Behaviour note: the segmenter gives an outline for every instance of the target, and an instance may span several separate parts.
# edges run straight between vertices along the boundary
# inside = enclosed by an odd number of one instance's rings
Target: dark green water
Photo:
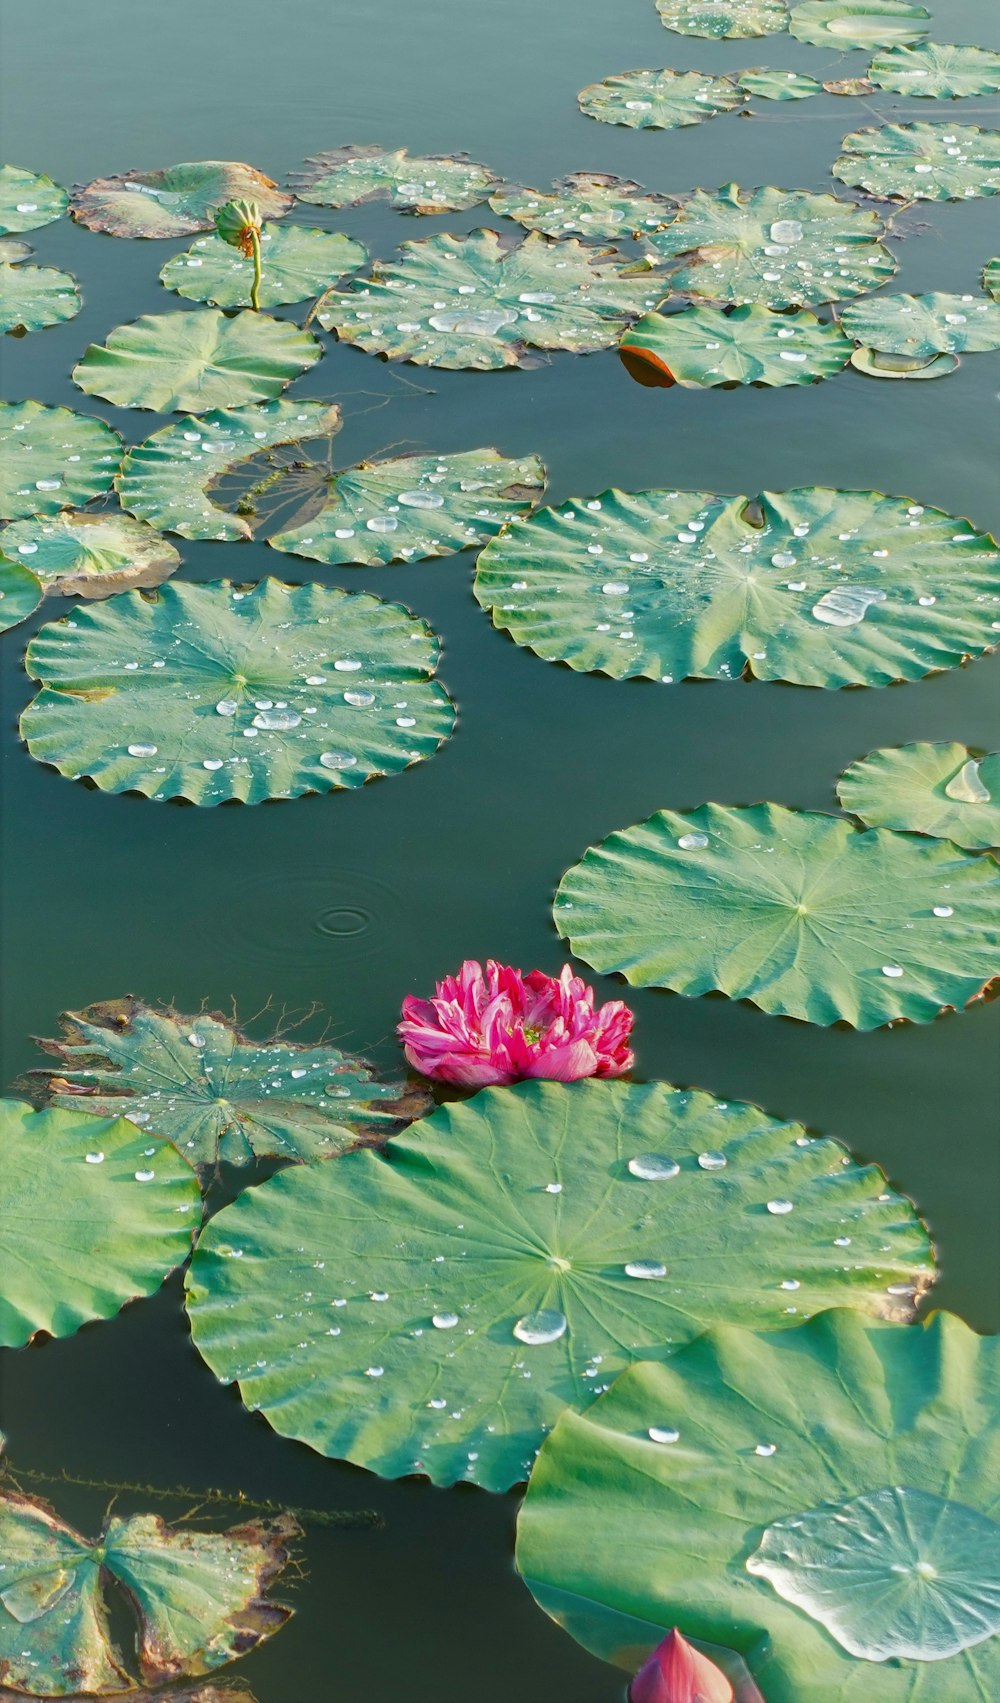
[[[617,683],[546,664],[494,632],[470,596],[471,555],[435,563],[314,575],[401,601],[428,619],[446,643],[441,676],[461,709],[457,734],[430,763],[357,792],[248,809],[198,810],[93,792],[31,762],[17,742],[16,717],[31,693],[19,660],[35,621],[3,636],[3,1086],[36,1060],[29,1036],[53,1031],[59,1011],[130,991],[180,1007],[323,1008],[341,1041],[391,1066],[399,1001],[471,955],[557,969],[562,957],[548,913],[555,881],[588,844],[660,807],[760,800],[832,810],[836,775],[869,748],[924,738],[997,746],[1000,657],[898,689],[824,692],[777,685]],[[664,192],[737,180],[825,190],[842,135],[872,118],[857,102],[824,97],[677,132],[630,132],[583,119],[573,97],[586,82],[638,65],[730,71],[762,63],[836,75],[860,74],[865,55],[830,57],[785,37],[713,45],[666,34],[648,0],[422,0],[220,0],[8,2],[4,10],[3,156],[69,183],[114,170],[208,157],[247,159],[280,180],[309,153],[354,140],[473,154],[509,179],[538,185],[575,168],[618,172]],[[3,1357],[0,1416],[18,1466],[101,1478],[221,1486],[313,1508],[374,1507],[387,1523],[380,1533],[308,1529],[293,1624],[239,1668],[262,1703],[621,1703],[622,1677],[586,1656],[536,1610],[510,1564],[516,1499],[382,1481],[279,1438],[215,1381],[190,1347],[175,1280],[158,1296],[72,1338]],[[848,375],[803,391],[662,392],[635,386],[611,352],[528,371],[477,375],[389,367],[327,339],[326,357],[294,390],[342,403],[338,465],[394,448],[444,452],[494,443],[506,454],[542,453],[554,501],[617,484],[744,492],[812,483],[882,488],[1000,528],[996,355],[972,356],[943,384],[881,384]],[[866,1034],[809,1028],[724,1001],[634,991],[639,1074],[742,1097],[841,1137],[915,1199],[933,1228],[943,1271],[936,1298],[982,1330],[1000,1328],[997,1231],[1000,1003],[924,1026]],[[4,392],[101,412],[136,442],[162,422],[81,398],[67,375],[87,344],[136,314],[175,307],[156,274],[177,244],[114,241],[63,222],[27,236],[41,260],[77,273],[87,302],[77,320],[4,346]],[[899,252],[898,289],[971,290],[997,244],[997,200],[922,208]],[[346,230],[384,257],[404,238],[492,222],[480,212],[415,220],[375,207],[341,215],[307,208],[304,221]],[[312,576],[313,567],[253,544],[183,544],[185,577]],[[1000,49],[995,0],[938,0],[936,36]],[[997,124],[997,104],[885,101],[870,112]],[[65,1516],[95,1529],[106,1498],[66,1487],[52,1493]],[[347,938],[324,933],[321,918],[342,905],[365,913],[366,928]]]

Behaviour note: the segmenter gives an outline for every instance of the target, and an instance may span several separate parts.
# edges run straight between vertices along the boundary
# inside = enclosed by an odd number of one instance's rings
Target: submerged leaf
[[[570,233],[601,238],[618,237],[657,227],[673,216],[677,206],[673,199],[646,191],[636,182],[611,175],[577,172],[557,181],[552,193],[506,184],[489,198],[494,211],[519,222],[527,228],[555,237]]]
[[[874,58],[867,73],[870,81],[876,88],[918,97],[953,98],[990,94],[1000,91],[1000,54],[976,47],[952,45],[926,41],[914,46],[894,47]]]
[[[152,528],[113,511],[94,512],[66,510],[51,517],[38,516],[12,523],[0,532],[0,551],[24,558],[47,594],[102,598],[129,588],[148,588],[157,585],[174,572],[181,560],[177,549]]]
[[[892,828],[945,838],[967,849],[979,850],[1000,846],[1000,752],[974,756],[965,745],[944,742],[913,744],[873,751],[846,770],[836,788],[842,806],[870,826]],[[944,897],[935,914],[951,916],[953,910]]]
[[[123,407],[196,413],[278,398],[289,383],[319,360],[322,350],[315,337],[291,323],[249,310],[230,317],[215,309],[146,314],[111,331],[104,345],[91,345],[73,371],[73,379],[81,389]]]
[[[259,307],[266,308],[316,297],[346,275],[364,265],[368,255],[362,244],[342,234],[288,224],[263,227],[261,237],[262,280],[259,295]],[[254,271],[252,259],[244,256],[217,235],[199,237],[187,252],[170,257],[158,275],[165,286],[183,297],[227,309],[248,306]]]
[[[796,39],[818,46],[836,47],[844,51],[854,48],[867,48],[918,42],[927,35],[927,25],[930,15],[924,6],[905,0],[797,0],[793,0],[788,28]]]
[[[1000,349],[1000,303],[970,294],[931,293],[924,295],[882,295],[848,305],[840,315],[840,323],[849,336],[869,350],[928,360],[933,354]]]
[[[620,353],[661,373],[668,383],[697,388],[731,384],[782,386],[809,384],[833,375],[848,363],[852,345],[836,324],[823,322],[807,311],[781,315],[756,304],[737,307],[728,312],[714,307],[694,306],[668,315],[651,311],[621,335]]]
[[[757,37],[784,32],[788,26],[788,10],[784,0],[655,0],[663,26],[676,33],[724,39]]]
[[[37,174],[19,167],[6,164],[0,167],[0,234],[28,231],[48,224],[62,216],[68,203],[68,193],[44,174]]]
[[[855,1165],[836,1142],[808,1139],[800,1125],[778,1122],[757,1108],[667,1086],[587,1081],[485,1089],[469,1102],[446,1105],[377,1152],[362,1149],[328,1166],[295,1167],[260,1185],[211,1219],[190,1269],[187,1301],[194,1343],[218,1376],[239,1381],[243,1400],[283,1434],[389,1477],[424,1471],[438,1485],[465,1479],[500,1492],[526,1476],[541,1437],[565,1406],[582,1407],[636,1354],[668,1355],[716,1318],[786,1325],[788,1298],[780,1283],[794,1270],[802,1279],[797,1305],[807,1313],[843,1296],[877,1314],[906,1318],[931,1272],[927,1236],[907,1202],[883,1190],[881,1173]],[[849,1268],[833,1241],[846,1222],[854,1241]],[[765,1203],[786,1196],[796,1209],[775,1214]]]
[[[636,128],[675,128],[693,125],[742,105],[741,91],[730,79],[697,72],[678,72],[666,68],[658,70],[638,70],[610,76],[581,90],[577,97],[580,108],[588,116],[602,122]]]
[[[864,188],[873,194],[896,199],[958,200],[1000,194],[1000,131],[939,122],[918,122],[865,128],[843,138],[844,154],[833,164],[833,175],[848,185]]]
[[[122,440],[119,434],[102,420],[31,400],[17,403],[0,403],[0,519],[15,519],[37,514],[53,514],[67,506],[83,504],[108,489],[121,461]]]
[[[43,589],[37,576],[22,562],[0,554],[0,632],[5,631],[26,619],[38,605],[43,595]],[[2,547],[2,535],[0,535],[0,547]]]
[[[72,193],[71,217],[90,228],[123,238],[169,238],[212,228],[216,211],[233,197],[254,199],[265,219],[279,218],[291,209],[293,197],[279,190],[274,182],[249,165],[228,161],[187,162],[153,171],[134,170],[97,179]]]
[[[752,98],[782,101],[802,99],[825,92],[823,83],[802,72],[755,67],[736,74],[734,80],[741,91]]]
[[[12,263],[23,258],[9,253],[6,258],[0,258],[0,332],[29,332],[69,320],[79,312],[82,304],[76,280],[72,275],[54,268]],[[19,244],[10,247],[25,248]]]
[[[297,200],[337,208],[351,207],[374,200],[387,200],[396,208],[422,213],[464,210],[482,202],[500,182],[493,171],[462,154],[409,156],[406,149],[386,150],[375,144],[348,145],[307,158],[304,171],[290,175]]]

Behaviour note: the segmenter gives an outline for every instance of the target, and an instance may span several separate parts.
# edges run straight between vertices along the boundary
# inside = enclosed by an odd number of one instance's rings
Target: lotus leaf
[[[61,217],[68,203],[67,192],[43,174],[38,174],[7,164],[0,166],[0,234],[28,231],[45,225]]]
[[[925,380],[947,376],[956,370],[960,364],[958,356],[944,353],[929,357],[911,357],[886,354],[866,348],[856,348],[849,364],[856,370],[869,377],[894,380]]]
[[[66,321],[79,313],[82,304],[76,281],[71,275],[53,268],[18,264],[31,251],[21,244],[9,244],[6,255],[0,258],[0,332],[28,332]]]
[[[433,367],[490,369],[538,364],[528,351],[563,349],[583,354],[613,346],[624,326],[654,304],[660,295],[655,282],[614,250],[597,250],[574,239],[554,241],[532,231],[514,246],[493,231],[480,230],[462,238],[444,234],[403,244],[400,261],[375,264],[371,280],[353,282],[345,292],[329,292],[317,313],[321,325],[369,352]]]
[[[874,58],[868,72],[869,81],[880,89],[918,97],[953,98],[984,95],[1000,91],[1000,54],[976,47],[942,44],[926,41],[914,46],[893,47]]]
[[[200,1205],[198,1186],[187,1164],[170,1144],[148,1136],[122,1117],[100,1118],[75,1110],[51,1109],[36,1111],[17,1100],[4,1099],[0,1109],[0,1347],[19,1347],[41,1330],[55,1337],[71,1335],[90,1319],[114,1317],[129,1300],[152,1293],[189,1252]]]
[[[847,306],[839,318],[846,333],[868,349],[925,360],[936,354],[1000,349],[1000,303],[970,294],[933,293],[919,296],[909,295],[876,296]]]
[[[349,145],[307,158],[304,170],[290,177],[298,200],[339,209],[377,200],[388,200],[395,208],[424,214],[468,209],[483,201],[500,181],[491,169],[469,159],[464,153],[449,155],[409,156],[405,149],[387,150],[375,145]]]
[[[673,224],[646,236],[646,251],[654,261],[674,267],[669,283],[676,292],[719,302],[754,303],[774,309],[825,303],[871,291],[888,280],[896,270],[895,257],[877,240],[885,231],[884,223],[874,212],[829,195],[765,187],[744,193],[733,183],[714,193],[697,190],[686,200]]]
[[[511,526],[480,556],[474,592],[495,622],[547,660],[623,678],[639,675],[668,682],[687,677],[728,679],[742,674],[812,686],[881,685],[956,665],[1000,644],[1000,556],[991,537],[946,513],[881,493],[807,487],[752,499],[695,492],[608,492],[590,499],[574,499]]]
[[[916,43],[926,36],[929,13],[922,5],[912,4],[907,0],[802,0],[790,8],[789,32],[798,39],[817,46],[837,46],[843,50]]]
[[[37,576],[24,564],[0,554],[0,632],[5,631],[26,619],[38,605],[43,595],[43,589]]]
[[[213,1166],[218,1160],[239,1165],[264,1156],[300,1160],[326,1159],[360,1143],[382,1139],[427,1110],[431,1096],[400,1083],[379,1084],[365,1063],[325,1043],[301,1045],[279,1038],[261,1044],[250,1040],[232,1021],[212,1012],[187,1017],[129,997],[63,1015],[63,1038],[40,1043],[58,1060],[60,1074],[47,1078],[51,1104],[125,1118],[168,1140],[196,1167]]]
[[[490,196],[492,210],[552,237],[562,236],[566,232],[601,238],[618,237],[657,227],[673,216],[677,205],[671,198],[645,191],[639,183],[610,175],[578,172],[556,182],[552,193],[507,184]]]
[[[289,211],[294,198],[278,189],[272,180],[247,164],[227,161],[187,162],[154,171],[135,170],[100,178],[72,193],[71,217],[90,228],[123,238],[170,238],[212,228],[216,211],[234,197],[254,201],[264,219],[278,218]]]
[[[504,525],[527,513],[542,494],[545,478],[543,465],[535,456],[517,460],[504,458],[493,448],[440,456],[411,456],[371,462],[332,476],[326,483],[322,509],[307,522],[272,535],[268,542],[277,549],[330,564],[383,564],[442,556],[488,541]]]
[[[264,226],[261,234],[262,280],[259,294],[260,306],[265,308],[315,297],[345,275],[364,265],[368,257],[364,246],[342,234],[292,225]],[[186,298],[227,309],[248,305],[253,276],[253,262],[216,235],[199,237],[187,252],[172,257],[159,272],[164,285]]]
[[[809,384],[833,375],[848,363],[852,346],[836,324],[822,322],[808,311],[782,315],[755,304],[727,310],[698,305],[671,314],[648,313],[621,336],[620,352],[664,375],[667,382],[693,388],[732,384],[780,386]]]
[[[53,516],[38,516],[12,523],[0,532],[0,551],[22,558],[47,593],[102,598],[125,589],[156,586],[173,573],[181,560],[178,551],[153,528],[115,512],[65,511]]]
[[[218,310],[204,309],[143,316],[110,332],[105,345],[91,345],[72,374],[81,389],[124,407],[197,413],[278,398],[287,385],[318,360],[323,350],[313,335],[286,321],[248,310],[231,317]]]
[[[788,26],[788,10],[784,0],[656,0],[657,9],[664,27],[676,33],[722,39],[755,37],[784,32]]]
[[[916,122],[865,128],[845,137],[842,146],[845,151],[833,166],[833,175],[845,183],[887,198],[946,201],[1000,194],[1000,131],[945,123]]]
[[[392,773],[430,756],[453,729],[454,711],[446,694],[433,680],[439,645],[429,629],[399,605],[318,585],[288,586],[269,578],[250,588],[233,588],[228,581],[205,584],[168,583],[152,596],[133,591],[76,612],[71,632],[63,621],[43,627],[29,646],[24,666],[44,687],[22,715],[21,730],[32,756],[74,778],[86,773],[105,792],[137,791],[159,800],[181,796],[204,806],[235,798],[247,803],[359,785],[374,775]]]
[[[807,1696],[853,1703],[914,1703],[922,1696],[951,1700],[992,1697],[1000,1686],[1000,1640],[972,1645],[941,1660],[858,1658],[818,1623],[806,1601],[787,1600],[767,1580],[760,1559],[780,1535],[791,1550],[816,1518],[834,1521],[838,1549],[815,1566],[809,1595],[868,1619],[870,1632],[886,1629],[911,1606],[927,1605],[927,1627],[940,1623],[941,1599],[917,1558],[940,1562],[946,1621],[966,1631],[996,1604],[989,1568],[997,1543],[995,1488],[1000,1457],[998,1338],[979,1338],[958,1317],[936,1312],[926,1324],[900,1330],[839,1307],[785,1332],[766,1333],[720,1324],[665,1362],[634,1365],[586,1413],[565,1412],[540,1453],[518,1521],[517,1567],[540,1605],[593,1653],[631,1669],[674,1623],[699,1640],[724,1640],[743,1654],[769,1703],[799,1703]],[[864,1502],[882,1517],[865,1524],[856,1515]],[[916,1556],[898,1523],[909,1515]],[[946,1546],[959,1529],[966,1541]]]
[[[870,826],[899,829],[948,839],[963,848],[977,850],[1000,846],[1000,753],[974,754],[958,743],[919,743],[874,751],[848,768],[837,785],[840,804]],[[953,907],[941,906],[941,913],[950,916]]]
[[[223,478],[251,461],[257,454],[337,433],[341,424],[340,409],[317,401],[277,401],[233,411],[219,410],[173,422],[128,451],[115,482],[123,508],[155,526],[192,539],[246,539],[254,534],[251,520],[238,513],[230,513],[216,502],[214,492]]]
[[[742,105],[741,90],[728,78],[695,72],[678,72],[667,68],[659,70],[638,70],[610,76],[581,90],[577,101],[586,115],[602,122],[636,128],[675,128],[693,125]]]
[[[52,514],[69,505],[82,504],[108,489],[121,460],[122,442],[120,435],[102,420],[31,400],[17,403],[0,403],[0,519],[15,519],[37,514]]]
[[[823,83],[804,73],[790,70],[755,67],[737,74],[735,80],[739,88],[744,94],[752,97],[778,101],[798,100],[825,92]]]
[[[809,1139],[800,1125],[778,1122],[756,1108],[669,1086],[594,1082],[527,1082],[443,1107],[379,1151],[360,1150],[331,1165],[294,1168],[255,1188],[211,1220],[189,1272],[188,1307],[195,1344],[218,1376],[239,1381],[244,1401],[284,1434],[391,1478],[420,1470],[441,1485],[463,1478],[499,1492],[526,1476],[543,1433],[566,1405],[583,1406],[636,1354],[667,1355],[716,1318],[787,1324],[786,1278],[800,1274],[799,1307],[811,1312],[844,1295],[877,1315],[906,1318],[931,1272],[929,1242],[907,1201],[885,1192],[881,1172],[852,1163],[837,1142]],[[847,1225],[853,1261],[846,1267],[834,1239]],[[796,1211],[776,1215],[765,1203],[787,1196]]]
[[[983,287],[994,300],[1000,300],[1000,257],[987,263],[982,275]]]
[[[737,808],[708,804],[684,813],[662,810],[644,822],[611,835],[563,876],[553,910],[557,927],[576,955],[602,973],[620,972],[632,985],[665,987],[692,997],[715,989],[774,1013],[822,1025],[842,1021],[864,1031],[902,1019],[923,1023],[979,998],[1000,971],[1000,872],[992,861],[965,856],[947,841],[927,841],[877,828],[862,833],[843,819],[766,804]]]
[[[217,1532],[168,1527],[157,1515],[109,1516],[95,1545],[58,1519],[44,1503],[23,1495],[0,1491],[0,1541],[5,1559],[0,1605],[0,1663],[7,1686],[36,1695],[62,1698],[73,1692],[102,1695],[130,1689],[135,1683],[113,1642],[103,1579],[115,1579],[138,1617],[137,1658],[143,1683],[160,1684],[183,1675],[205,1674],[247,1652],[282,1627],[293,1611],[266,1599],[267,1586],[289,1561],[288,1541],[300,1531],[289,1515]]]

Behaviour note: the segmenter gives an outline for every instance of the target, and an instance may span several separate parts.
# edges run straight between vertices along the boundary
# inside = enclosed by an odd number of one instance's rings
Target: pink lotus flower
[[[465,961],[458,974],[438,982],[433,999],[405,998],[398,1030],[409,1063],[425,1076],[463,1086],[506,1085],[529,1077],[569,1081],[591,1076],[616,1077],[630,1069],[634,1059],[627,1042],[634,1016],[621,1001],[609,1002],[594,1010],[594,992],[565,965],[557,979],[536,970],[525,976],[517,969],[489,960],[484,968],[476,961]]]
[[[734,1693],[727,1677],[707,1656],[687,1642],[679,1631],[674,1628],[651,1655],[633,1680],[629,1692],[629,1703],[733,1703]]]

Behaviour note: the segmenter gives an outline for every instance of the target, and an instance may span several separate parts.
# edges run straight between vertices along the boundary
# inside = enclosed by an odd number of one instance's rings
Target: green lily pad
[[[984,95],[1000,91],[1000,54],[977,47],[945,44],[926,41],[911,47],[901,46],[892,48],[874,58],[867,73],[870,81],[880,89],[918,97],[939,98],[954,98]]]
[[[908,0],[802,0],[791,7],[788,29],[794,37],[809,44],[848,50],[916,43],[926,36],[930,13],[920,4],[910,4]]]
[[[0,332],[29,332],[69,320],[80,311],[82,304],[76,280],[69,274],[54,268],[12,263],[14,259],[20,260],[22,256],[9,256],[0,260]]]
[[[0,551],[20,558],[39,580],[45,593],[101,599],[125,589],[156,586],[174,572],[181,561],[178,551],[156,531],[142,523],[112,511],[96,512],[66,510],[54,516],[37,516],[12,523],[0,532]]]
[[[869,377],[894,380],[928,380],[947,376],[956,371],[960,363],[957,355],[942,353],[927,357],[912,357],[884,353],[864,347],[855,349],[849,365]]]
[[[545,472],[539,458],[506,459],[493,448],[440,456],[409,456],[362,464],[327,479],[322,509],[306,522],[271,535],[269,543],[278,550],[331,564],[383,564],[439,557],[488,541],[505,525],[530,511],[544,490]]]
[[[641,271],[614,250],[597,250],[574,239],[556,242],[533,231],[515,245],[489,230],[480,230],[462,238],[444,234],[402,244],[400,261],[375,264],[372,279],[355,281],[343,292],[329,292],[317,313],[321,325],[368,352],[431,367],[490,369],[538,364],[530,350],[566,350],[581,354],[613,346],[625,325],[657,302],[660,291],[648,270]]]
[[[375,145],[349,145],[307,158],[304,171],[290,175],[297,200],[339,209],[384,199],[397,209],[426,214],[468,209],[485,200],[500,181],[493,171],[461,154],[410,157],[405,149],[387,150]]]
[[[842,144],[845,153],[834,163],[833,175],[845,183],[883,197],[910,200],[956,200],[1000,194],[1000,131],[946,123],[917,122],[866,128],[846,136]]]
[[[122,440],[119,434],[102,420],[31,400],[17,403],[0,403],[0,519],[14,519],[36,514],[54,514],[66,506],[83,504],[108,489],[121,461]]]
[[[75,612],[71,631],[63,621],[42,627],[26,652],[25,667],[44,687],[21,716],[21,732],[33,757],[74,778],[86,774],[106,792],[137,791],[156,799],[182,797],[204,806],[235,798],[247,803],[359,785],[375,775],[393,773],[430,756],[451,733],[455,714],[446,693],[433,681],[439,645],[427,626],[397,604],[317,585],[288,586],[270,579],[243,590],[226,581],[204,584],[169,582],[152,596],[133,591]]]
[[[953,667],[1000,644],[1000,558],[992,537],[938,510],[880,493],[807,487],[750,498],[681,491],[605,492],[599,497],[570,500],[510,526],[479,558],[474,594],[500,627],[549,661],[564,661],[576,670],[658,679],[754,677],[811,686],[880,685]]]
[[[381,1140],[429,1109],[430,1093],[398,1083],[378,1083],[366,1063],[328,1044],[297,1044],[280,1038],[264,1043],[253,1042],[229,1019],[212,1012],[189,1017],[154,1008],[131,996],[62,1015],[63,1037],[39,1043],[58,1060],[59,1074],[45,1073],[50,1104],[109,1117],[125,1116],[149,1133],[169,1140],[197,1168],[222,1162],[240,1165],[265,1156],[302,1161],[330,1158],[358,1144]]]
[[[68,193],[44,174],[37,174],[19,167],[6,164],[0,167],[0,234],[32,230],[48,224],[62,216],[68,204]]]
[[[732,384],[783,386],[809,384],[833,375],[848,363],[851,345],[837,324],[822,322],[808,311],[780,315],[754,303],[729,310],[697,305],[672,314],[649,313],[621,335],[620,353],[653,368],[670,382],[693,388]]]
[[[805,73],[790,70],[754,67],[737,74],[734,80],[741,91],[750,97],[778,101],[800,100],[824,92],[824,84]]]
[[[153,1293],[189,1252],[200,1208],[199,1187],[187,1164],[171,1145],[147,1136],[124,1118],[103,1118],[63,1109],[35,1110],[17,1100],[0,1100],[0,1267],[0,1347],[19,1347],[41,1330],[57,1338],[71,1335],[89,1320],[114,1317],[131,1299]]]
[[[645,237],[645,251],[655,262],[674,267],[669,283],[674,291],[712,301],[756,304],[774,309],[821,304],[871,291],[894,275],[897,261],[878,240],[886,228],[877,214],[834,196],[766,187],[742,193],[736,184],[727,184],[715,193],[697,190],[685,201],[674,223]]]
[[[229,511],[216,500],[221,481],[259,454],[335,434],[342,424],[338,406],[298,399],[272,402],[232,411],[218,409],[171,423],[128,451],[115,482],[123,509],[159,528],[192,539],[246,539],[253,535],[252,519]]]
[[[261,233],[262,279],[259,295],[262,309],[316,297],[344,276],[365,264],[368,254],[363,245],[342,234],[292,225],[265,226]],[[165,286],[185,298],[227,309],[248,305],[253,275],[253,262],[216,235],[199,237],[187,251],[170,258],[158,274]]]
[[[279,190],[274,182],[249,165],[228,161],[187,162],[154,171],[134,170],[97,179],[72,194],[70,211],[76,221],[92,229],[123,238],[170,238],[212,228],[215,212],[233,198],[254,201],[264,219],[277,219],[291,209],[293,197]]]
[[[757,37],[784,32],[788,26],[788,10],[784,0],[656,0],[657,9],[663,26],[675,33],[723,39]]]
[[[740,1650],[769,1703],[799,1703],[808,1696],[854,1703],[913,1703],[921,1695],[952,1700],[992,1697],[1000,1686],[1000,1639],[980,1643],[996,1621],[996,1586],[989,1569],[998,1548],[993,1489],[1000,1460],[998,1338],[980,1338],[956,1317],[937,1312],[925,1325],[899,1330],[840,1307],[786,1332],[764,1333],[719,1325],[664,1363],[647,1362],[628,1369],[590,1410],[563,1414],[537,1460],[518,1522],[517,1567],[539,1604],[594,1654],[632,1669],[675,1623],[699,1640],[723,1641]],[[900,1646],[916,1628],[922,1659],[907,1649],[885,1660],[878,1650]],[[853,1655],[842,1632],[861,1621]]]
[[[1000,349],[1000,303],[981,296],[932,293],[924,295],[875,296],[848,306],[840,315],[840,323],[849,336],[870,350],[928,360],[934,354]]]
[[[705,1093],[682,1093],[666,1084],[526,1082],[441,1108],[379,1152],[363,1149],[329,1165],[286,1170],[215,1216],[202,1237],[188,1279],[188,1307],[194,1343],[218,1376],[239,1381],[243,1399],[283,1434],[392,1478],[419,1470],[441,1485],[465,1478],[497,1492],[525,1477],[543,1434],[566,1405],[583,1406],[635,1355],[667,1355],[718,1317],[788,1324],[786,1277],[801,1273],[800,1305],[811,1311],[844,1294],[880,1316],[910,1317],[914,1296],[931,1278],[929,1242],[911,1207],[898,1196],[879,1199],[883,1176],[851,1162],[837,1142],[817,1140],[747,1104],[721,1104]],[[849,1268],[833,1241],[846,1222],[854,1245]]]
[[[982,275],[982,281],[983,287],[994,300],[1000,300],[1000,257],[987,263]]]
[[[502,215],[549,236],[560,237],[569,232],[579,235],[604,238],[618,237],[657,227],[673,216],[677,205],[673,199],[646,191],[636,182],[611,175],[577,172],[557,181],[552,193],[506,184],[490,197],[490,207]]]
[[[0,1491],[0,1535],[5,1561],[0,1601],[0,1666],[9,1687],[36,1695],[61,1698],[75,1692],[102,1695],[133,1688],[135,1682],[113,1641],[104,1586],[105,1576],[118,1582],[138,1619],[136,1653],[142,1679],[147,1685],[207,1673],[247,1652],[282,1627],[293,1611],[266,1598],[267,1587],[289,1560],[288,1540],[300,1532],[290,1515],[221,1532],[169,1527],[156,1515],[108,1516],[98,1543],[92,1543],[58,1519],[42,1501]]]
[[[843,819],[766,804],[737,808],[708,804],[681,814],[666,809],[594,846],[562,877],[553,911],[557,929],[583,961],[604,973],[619,972],[633,985],[663,987],[693,997],[716,989],[768,1012],[823,1025],[841,1021],[865,1031],[902,1019],[924,1023],[978,999],[1000,971],[1000,871],[991,861],[965,856],[950,844],[877,829],[861,832]]]
[[[0,263],[7,265],[12,265],[30,257],[33,252],[31,246],[16,239],[2,237],[0,241]]]
[[[870,826],[899,829],[947,839],[966,849],[979,850],[1000,846],[1000,753],[976,754],[958,743],[917,743],[874,751],[848,768],[840,779],[837,790],[841,805]]]
[[[90,345],[71,376],[82,390],[124,407],[198,413],[215,408],[228,408],[277,398],[286,387],[319,359],[323,349],[312,335],[289,322],[255,312],[242,312],[230,318],[219,310],[203,309],[142,316],[111,331],[104,345]]]
[[[741,92],[730,79],[697,72],[679,72],[667,68],[658,70],[638,70],[610,76],[581,90],[577,97],[580,108],[588,116],[602,122],[636,128],[670,129],[698,124],[721,113],[739,108],[743,103]]]
[[[5,631],[25,620],[39,604],[43,595],[43,589],[37,576],[24,564],[0,554],[0,632]]]

